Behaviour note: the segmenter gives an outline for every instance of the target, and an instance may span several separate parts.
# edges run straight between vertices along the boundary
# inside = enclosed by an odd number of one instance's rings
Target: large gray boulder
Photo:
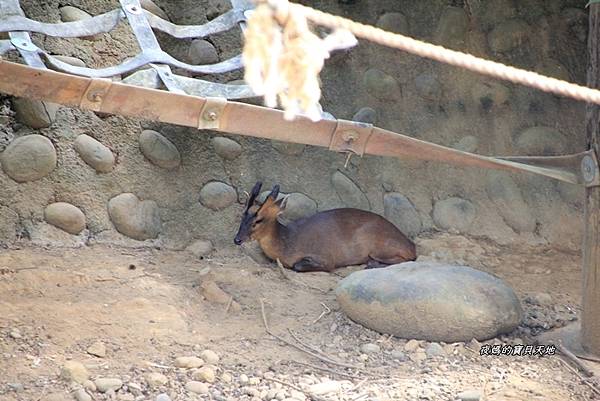
[[[512,331],[521,322],[523,313],[519,300],[511,288],[500,279],[481,271],[465,266],[448,265],[430,262],[409,262],[380,269],[361,270],[351,274],[340,282],[336,290],[337,299],[343,311],[353,320],[373,330],[403,338],[442,342],[470,341],[471,339],[484,340]]]

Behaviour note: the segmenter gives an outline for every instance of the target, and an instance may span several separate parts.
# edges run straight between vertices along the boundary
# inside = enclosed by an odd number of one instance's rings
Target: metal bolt
[[[209,121],[213,121],[217,120],[218,116],[218,113],[215,111],[214,110],[210,110],[210,111],[205,112],[204,117],[205,120]]]
[[[88,100],[92,101],[93,102],[100,102],[102,99],[102,95],[104,94],[100,91],[91,91],[87,96]]]
[[[593,159],[588,155],[587,155],[582,158],[581,165],[581,170],[583,178],[586,183],[591,183],[594,181],[596,174],[596,166]]]
[[[344,132],[344,135],[343,133],[342,137],[345,142],[352,142],[358,139],[359,137],[359,136],[358,132],[351,130]]]

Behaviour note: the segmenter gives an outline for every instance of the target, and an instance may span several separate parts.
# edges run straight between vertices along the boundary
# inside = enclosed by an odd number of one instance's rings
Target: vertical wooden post
[[[585,351],[600,356],[600,187],[591,187],[586,189],[584,209],[585,233],[583,248],[583,298],[582,302],[583,310],[581,325],[581,344]],[[588,64],[587,85],[592,88],[600,88],[600,4],[594,3],[589,5]],[[594,150],[598,156],[600,148],[600,109],[598,105],[588,104],[586,115],[586,128],[588,148]]]

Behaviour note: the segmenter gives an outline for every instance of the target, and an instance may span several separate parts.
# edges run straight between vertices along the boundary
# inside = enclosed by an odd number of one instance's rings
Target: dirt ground
[[[61,378],[61,368],[69,359],[85,364],[93,380],[100,377],[120,378],[125,385],[115,392],[90,391],[93,400],[155,400],[162,392],[174,400],[310,399],[315,384],[333,385],[335,391],[311,397],[318,400],[435,400],[469,399],[467,391],[479,392],[482,400],[541,400],[554,401],[600,399],[558,356],[532,357],[503,357],[479,356],[479,342],[441,344],[442,352],[429,352],[429,346],[379,334],[353,323],[340,312],[332,290],[340,278],[361,267],[342,269],[333,274],[287,272],[287,278],[273,265],[260,265],[233,247],[200,259],[187,252],[95,246],[72,249],[23,247],[4,249],[0,254],[0,396],[4,400],[73,400],[71,393],[81,387]],[[503,248],[488,241],[444,234],[418,240],[421,258],[469,264],[505,279],[518,293],[526,313],[524,323],[512,334],[490,341],[513,344],[533,343],[534,335],[576,319],[579,312],[580,286],[580,255],[539,247]],[[215,364],[216,380],[200,395],[185,389],[197,370],[173,367],[176,357],[199,355],[208,348],[221,356]],[[219,304],[203,297],[202,283],[213,281],[235,301]],[[266,334],[261,312],[261,298],[270,330],[298,347],[310,346],[320,359]],[[97,341],[106,347],[105,357],[92,356],[86,350]],[[151,372],[160,372],[164,380],[150,388],[146,379]],[[337,364],[324,362],[325,358],[336,360]],[[365,349],[365,343],[379,346]]]

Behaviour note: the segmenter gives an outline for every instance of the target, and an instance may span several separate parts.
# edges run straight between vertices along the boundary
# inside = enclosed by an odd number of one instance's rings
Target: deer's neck
[[[279,259],[282,263],[283,262],[287,239],[289,234],[289,229],[276,220],[270,225],[268,233],[258,240],[260,246],[263,251],[270,259],[275,260]]]

